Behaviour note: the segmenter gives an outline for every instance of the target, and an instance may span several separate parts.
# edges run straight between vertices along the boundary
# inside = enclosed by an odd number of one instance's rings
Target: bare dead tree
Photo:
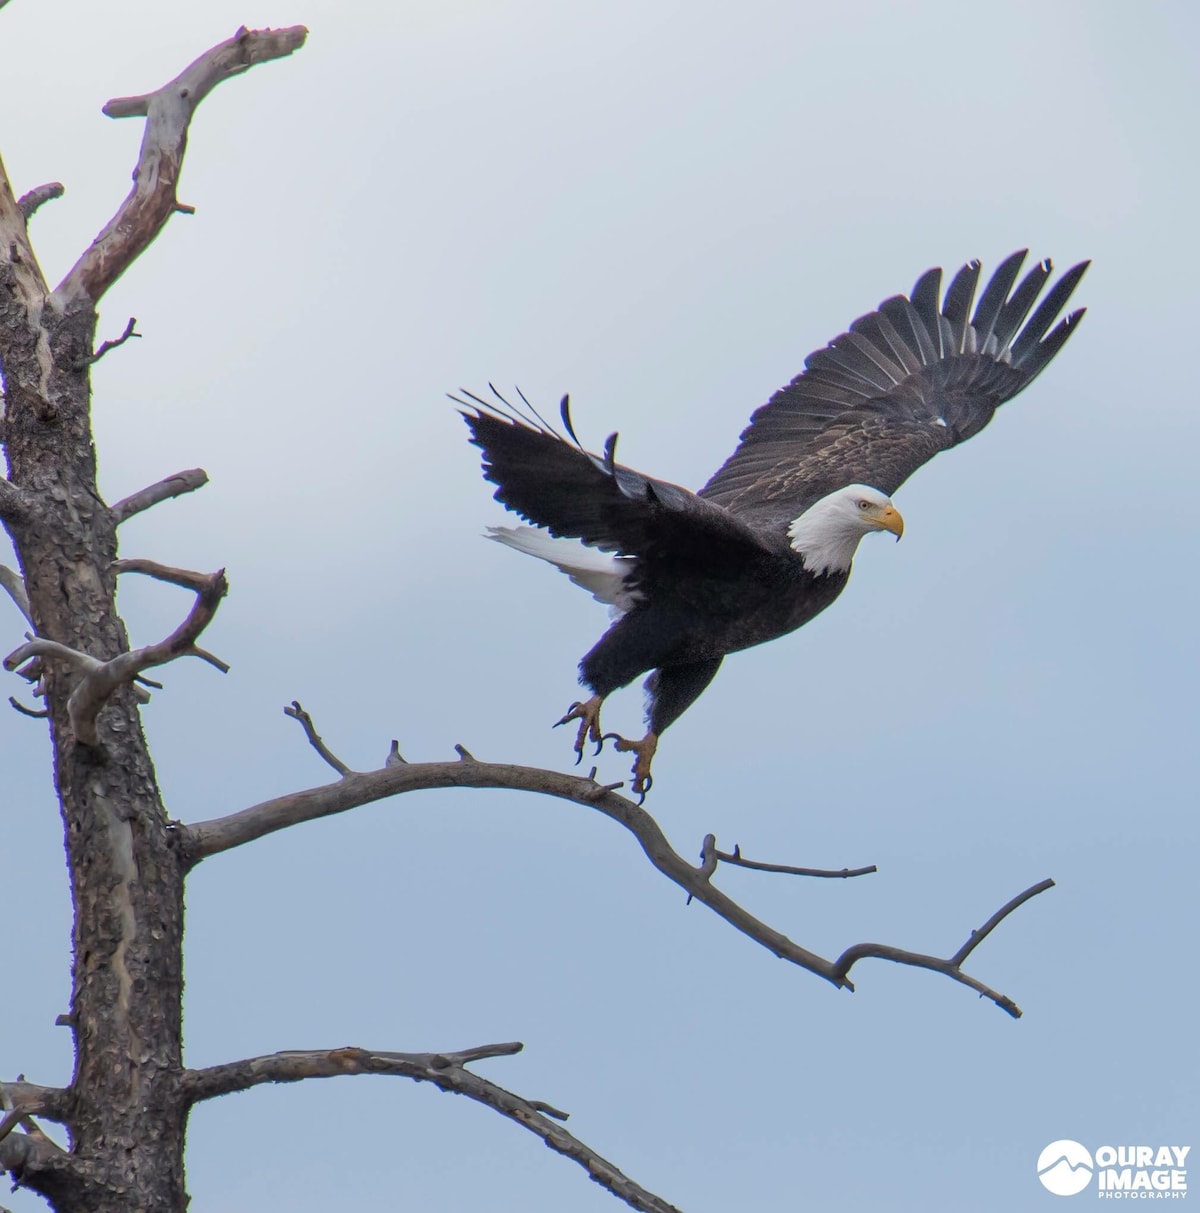
[[[974,949],[1013,909],[1053,884],[1045,880],[1013,898],[946,958],[865,942],[826,960],[750,914],[712,883],[721,863],[785,875],[848,878],[869,874],[873,868],[826,871],[753,861],[704,838],[698,865],[683,860],[645,809],[595,778],[478,760],[460,745],[454,762],[406,762],[395,743],[378,770],[354,772],[331,751],[298,701],[286,708],[338,779],[192,825],[171,821],[161,800],[138,714],[149,696],[146,670],[190,656],[227,669],[198,643],[228,591],[224,572],[200,573],[118,556],[118,526],[129,517],[207,483],[203,469],[184,471],[108,505],[98,493],[89,411],[91,366],[137,334],[131,319],[121,336],[96,345],[97,308],[106,291],[152,242],[174,212],[189,210],[175,194],[189,127],[197,106],[216,85],[263,62],[290,55],[306,41],[303,26],[277,30],[239,30],[153,93],[108,101],[106,115],[146,119],[132,191],[57,288],[45,282],[27,228],[38,207],[63,193],[58,182],[34,187],[18,200],[0,163],[0,362],[4,393],[0,430],[9,474],[0,480],[0,518],[18,554],[19,571],[0,566],[0,582],[32,628],[2,664],[28,681],[42,709],[11,701],[23,715],[48,719],[75,912],[70,1026],[76,1055],[71,1083],[60,1089],[21,1080],[0,1084],[0,1167],[63,1213],[185,1209],[184,1136],[190,1109],[199,1102],[260,1085],[348,1074],[386,1074],[428,1083],[482,1103],[520,1124],[634,1209],[666,1213],[673,1206],[638,1185],[563,1127],[567,1115],[544,1101],[519,1096],[472,1072],[471,1063],[520,1052],[515,1041],[428,1054],[346,1047],[280,1052],[196,1070],[185,1067],[181,1043],[183,884],[196,864],[291,826],[415,790],[436,788],[519,788],[602,814],[628,830],[656,869],[752,941],[837,987],[853,990],[849,972],[860,959],[882,958],[944,974],[1019,1017],[1017,1005],[961,968]],[[135,573],[175,584],[195,596],[179,627],[159,641],[132,648],[114,602],[118,576]],[[66,1146],[40,1128],[38,1120],[65,1126]]]

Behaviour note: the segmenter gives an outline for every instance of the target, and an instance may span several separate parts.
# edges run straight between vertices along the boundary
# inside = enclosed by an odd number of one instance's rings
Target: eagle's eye
[[[858,503],[858,508],[864,511],[870,508],[871,503],[865,499],[860,499]]]

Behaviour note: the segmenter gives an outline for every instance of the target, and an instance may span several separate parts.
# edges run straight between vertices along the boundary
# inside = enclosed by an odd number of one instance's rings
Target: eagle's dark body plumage
[[[498,532],[497,538],[550,561],[624,611],[580,664],[581,679],[594,696],[567,716],[582,720],[577,750],[588,732],[597,741],[599,701],[644,672],[652,671],[647,740],[622,747],[650,746],[710,683],[724,655],[784,635],[807,622],[832,602],[846,585],[853,549],[866,530],[903,528],[888,498],[924,461],[980,432],[1001,404],[1029,385],[1073,333],[1083,309],[1058,319],[1087,262],[1065,273],[1029,316],[1050,274],[1050,262],[1040,262],[1017,284],[1024,251],[1002,262],[971,311],[980,272],[978,261],[962,267],[940,301],[941,270],[931,270],[919,279],[910,298],[894,296],[806,361],[806,369],[753,415],[734,453],[698,493],[642,475],[615,462],[615,434],[599,457],[577,442],[564,397],[565,437],[531,412],[472,398],[466,418],[499,502],[558,539],[570,539],[613,557],[608,568],[595,553],[576,563],[551,551],[552,540]],[[637,780],[648,786],[649,757]]]

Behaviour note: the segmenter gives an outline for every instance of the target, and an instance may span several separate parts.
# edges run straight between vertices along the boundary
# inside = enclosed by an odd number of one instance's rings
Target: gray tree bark
[[[71,1150],[63,1152],[42,1134],[10,1131],[0,1143],[0,1161],[17,1181],[41,1193],[62,1211],[181,1210],[185,1207],[183,1148],[188,1102],[182,1090],[181,1018],[184,862],[160,795],[140,719],[136,675],[152,661],[119,659],[131,649],[115,604],[118,521],[133,510],[109,507],[98,492],[90,413],[90,369],[96,356],[97,304],[106,289],[155,237],[176,206],[174,190],[191,113],[206,92],[226,77],[302,46],[304,30],[238,32],[156,94],[109,104],[110,111],[147,115],[146,134],[131,196],[57,289],[49,291],[30,243],[27,225],[36,207],[62,191],[40,186],[18,202],[0,164],[0,355],[4,392],[0,434],[7,457],[8,479],[0,483],[0,515],[14,543],[34,639],[13,660],[37,681],[48,715],[74,908],[72,987],[69,1021],[76,1047],[73,1080],[51,1107],[33,1105],[68,1126]]]

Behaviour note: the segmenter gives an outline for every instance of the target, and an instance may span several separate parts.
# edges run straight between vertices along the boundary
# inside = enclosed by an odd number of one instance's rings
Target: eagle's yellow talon
[[[573,720],[580,722],[576,739],[573,747],[577,755],[576,766],[581,762],[585,743],[589,738],[598,745],[597,754],[602,743],[602,735],[600,731],[600,710],[603,700],[601,696],[593,696],[586,701],[573,703],[563,717],[553,727],[558,727]]]

